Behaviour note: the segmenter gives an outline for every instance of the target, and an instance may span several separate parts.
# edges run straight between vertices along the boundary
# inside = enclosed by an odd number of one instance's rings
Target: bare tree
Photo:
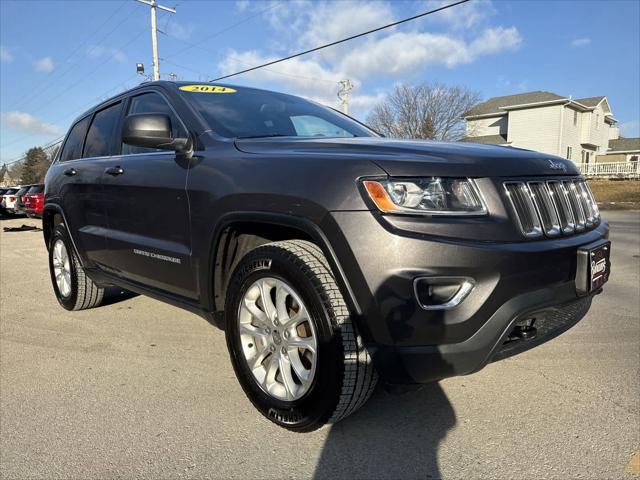
[[[464,115],[473,107],[479,103],[481,97],[478,93],[465,88],[456,86],[452,87],[436,83],[415,86],[403,85],[398,85],[384,100],[374,107],[367,120],[368,124],[379,132],[388,137],[445,140],[458,140],[465,135]]]

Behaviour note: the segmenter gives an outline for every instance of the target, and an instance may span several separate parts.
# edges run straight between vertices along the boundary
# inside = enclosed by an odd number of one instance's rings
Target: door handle
[[[68,168],[70,169],[66,169],[63,173],[67,176],[74,176],[78,173],[77,172],[74,168]]]
[[[124,169],[119,166],[114,166],[116,167],[112,167],[105,169],[104,173],[114,176],[122,175],[124,173]]]

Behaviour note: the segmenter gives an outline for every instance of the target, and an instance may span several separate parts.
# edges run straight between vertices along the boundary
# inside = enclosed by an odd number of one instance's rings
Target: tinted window
[[[84,150],[84,157],[96,157],[112,155],[113,138],[116,126],[118,122],[122,103],[118,103],[96,113],[88,132]]]
[[[185,90],[178,90],[182,97],[191,104],[204,118],[213,130],[225,137],[257,137],[280,136],[320,137],[340,137],[377,136],[374,132],[350,118],[324,106],[294,96],[266,91],[235,87],[231,93],[210,93],[185,86]]]
[[[18,190],[16,189],[10,189],[5,192],[5,195],[11,195],[15,194]]]
[[[169,105],[161,95],[156,93],[146,93],[141,95],[136,96],[131,99],[128,109],[127,114],[160,113],[168,115],[171,121],[173,138],[182,137],[187,136],[179,120]],[[164,150],[134,146],[122,143],[122,154],[132,154],[160,151]]]
[[[82,148],[90,117],[86,117],[77,123],[71,129],[60,156],[60,161],[74,160],[82,157]]]
[[[29,194],[36,193],[42,193],[44,190],[44,185],[33,185],[28,191]]]

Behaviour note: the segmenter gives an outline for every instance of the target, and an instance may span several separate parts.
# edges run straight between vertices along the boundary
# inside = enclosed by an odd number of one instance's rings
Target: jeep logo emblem
[[[549,168],[553,170],[559,170],[566,171],[566,167],[563,163],[554,161],[549,159],[548,161],[549,163]]]

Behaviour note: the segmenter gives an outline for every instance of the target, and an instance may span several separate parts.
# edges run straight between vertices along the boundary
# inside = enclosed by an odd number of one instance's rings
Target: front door
[[[163,151],[121,144],[120,155],[111,158],[103,176],[103,186],[106,203],[108,222],[106,237],[109,253],[108,265],[114,273],[128,280],[185,297],[196,298],[195,274],[191,267],[191,245],[189,209],[186,187],[188,161],[177,157],[174,151]],[[175,136],[183,134],[185,128],[164,97],[156,92],[146,92],[129,99],[126,114],[145,113],[163,113],[170,116]]]

